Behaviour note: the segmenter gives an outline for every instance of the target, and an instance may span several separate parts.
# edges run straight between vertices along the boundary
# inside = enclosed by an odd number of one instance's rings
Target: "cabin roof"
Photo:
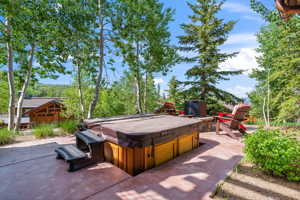
[[[48,102],[37,107],[33,108],[30,110],[26,112],[25,113],[25,114],[29,114],[32,113],[37,112],[42,109],[43,109],[48,106],[55,104],[53,103],[58,104],[63,106],[63,104],[58,100],[54,99],[54,100]]]
[[[28,98],[24,99],[22,108],[36,108],[48,103],[54,101],[60,102],[62,99],[63,98],[53,97],[30,97],[32,98]]]

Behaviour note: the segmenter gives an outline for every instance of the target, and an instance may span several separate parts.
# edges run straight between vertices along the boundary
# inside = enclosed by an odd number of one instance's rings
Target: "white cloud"
[[[239,34],[231,34],[228,39],[225,43],[225,45],[227,45],[242,44],[257,45],[257,42],[255,34],[251,33],[241,33]]]
[[[233,86],[235,87],[225,89],[226,91],[231,93],[232,94],[233,94],[238,97],[243,98],[247,98],[248,95],[247,94],[252,91],[253,91],[253,89],[255,88],[242,86],[238,85]]]
[[[34,61],[33,63],[33,67],[41,67],[41,66],[38,62]]]
[[[250,7],[247,6],[240,3],[229,2],[225,2],[223,6],[223,10],[224,9],[230,12],[235,13],[251,13],[253,12]]]
[[[234,57],[227,60],[223,63],[221,65],[221,69],[226,71],[235,70],[245,70],[245,74],[252,73],[250,72],[254,69],[259,69],[258,64],[256,61],[256,57],[260,56],[258,55],[260,54],[256,52],[254,48],[241,48],[239,53]]]
[[[250,8],[250,6],[247,6],[240,3],[230,2],[225,2],[224,6],[223,4],[223,9],[227,11],[228,12],[233,13],[237,13],[241,15],[241,18],[248,20],[254,21],[258,22],[263,23],[264,21],[261,17]]]
[[[264,21],[261,17],[257,16],[250,15],[246,15],[241,18],[243,18],[247,20],[255,21],[258,22],[263,23]]]
[[[154,83],[157,84],[155,85],[164,83],[164,80],[161,78],[154,78]]]

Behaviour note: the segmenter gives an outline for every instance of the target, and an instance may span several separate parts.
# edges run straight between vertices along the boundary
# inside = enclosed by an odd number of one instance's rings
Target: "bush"
[[[55,126],[54,124],[39,124],[41,125],[37,125],[33,130],[34,134],[36,138],[41,138],[50,137],[54,136],[54,131],[52,130],[56,127]]]
[[[283,135],[279,130],[267,130],[261,129],[252,134],[246,136],[245,141],[246,146],[245,147],[246,158],[255,164],[263,170],[271,173],[278,176],[285,177],[289,180],[294,181],[300,181],[300,143],[296,140],[287,135]]]
[[[67,120],[69,121],[64,121],[59,124],[59,127],[62,128],[64,132],[71,134],[75,132],[77,128],[78,122],[74,120]]]
[[[0,145],[9,144],[14,142],[14,135],[13,131],[9,131],[5,128],[1,129],[0,130]]]

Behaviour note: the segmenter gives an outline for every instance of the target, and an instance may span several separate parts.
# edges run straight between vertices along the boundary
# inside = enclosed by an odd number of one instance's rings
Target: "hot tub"
[[[85,121],[86,127],[106,139],[104,146],[104,154],[105,160],[112,163],[132,175],[135,175],[148,169],[157,166],[182,154],[198,147],[199,143],[199,132],[203,127],[202,121],[198,118],[188,118],[166,115],[134,115],[130,116],[125,116],[110,118],[100,118]]]

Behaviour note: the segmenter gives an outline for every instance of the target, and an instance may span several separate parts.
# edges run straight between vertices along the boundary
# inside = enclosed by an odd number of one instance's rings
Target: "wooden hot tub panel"
[[[179,155],[180,155],[198,147],[199,143],[199,136],[197,132],[192,133],[178,137],[170,141],[161,144],[139,148],[129,148],[118,145],[107,141],[104,145],[104,150],[105,160],[112,163],[125,171],[131,175],[135,175],[153,167],[157,166],[168,161],[173,159]]]

